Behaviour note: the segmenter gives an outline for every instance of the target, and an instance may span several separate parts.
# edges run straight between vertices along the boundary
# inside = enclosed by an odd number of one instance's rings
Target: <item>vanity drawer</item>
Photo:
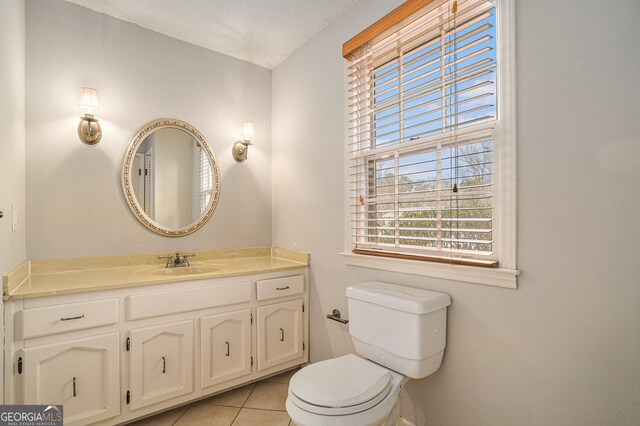
[[[118,322],[118,300],[114,298],[76,303],[56,305],[36,308],[27,308],[16,313],[16,339],[25,339],[96,327],[114,324]]]
[[[257,300],[263,300],[304,293],[304,279],[302,275],[297,275],[294,276],[264,280],[259,280],[256,282],[257,292]]]
[[[251,302],[251,282],[231,284],[217,285],[173,291],[127,296],[128,305],[127,320],[134,320],[191,311]]]

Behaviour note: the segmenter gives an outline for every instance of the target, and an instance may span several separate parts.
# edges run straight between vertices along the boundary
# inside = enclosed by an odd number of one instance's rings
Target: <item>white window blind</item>
[[[207,155],[200,144],[196,144],[197,152],[197,175],[198,197],[198,214],[196,219],[206,212],[211,200],[213,189],[213,177],[210,162]]]
[[[361,47],[354,55],[350,69],[349,101],[350,105],[349,176],[353,248],[356,253],[406,256],[460,263],[466,260],[496,267],[496,213],[495,163],[497,110],[496,11],[493,1],[484,0],[440,1],[432,3],[379,38]]]

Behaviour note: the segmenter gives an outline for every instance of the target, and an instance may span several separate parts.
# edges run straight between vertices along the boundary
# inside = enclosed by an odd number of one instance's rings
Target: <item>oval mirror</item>
[[[147,228],[161,235],[176,237],[186,235],[196,231],[206,223],[215,209],[218,200],[220,189],[219,167],[212,149],[200,132],[186,122],[174,119],[161,119],[149,123],[140,129],[131,141],[123,159],[122,180],[124,194],[133,213]]]

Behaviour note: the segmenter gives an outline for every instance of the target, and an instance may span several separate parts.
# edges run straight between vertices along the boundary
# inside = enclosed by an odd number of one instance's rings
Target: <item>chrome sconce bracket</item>
[[[80,117],[80,121],[78,127],[78,135],[82,142],[89,145],[93,145],[98,143],[101,139],[102,135],[101,127],[98,119],[95,118],[93,114],[86,114],[82,117]]]
[[[238,162],[244,162],[247,158],[248,148],[251,143],[248,139],[243,141],[238,141],[233,144],[232,150],[233,158]]]

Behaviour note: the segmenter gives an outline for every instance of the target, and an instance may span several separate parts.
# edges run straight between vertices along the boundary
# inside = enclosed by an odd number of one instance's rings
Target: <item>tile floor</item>
[[[232,426],[293,426],[285,408],[285,402],[290,378],[298,370],[292,370],[276,376],[202,400],[135,422],[130,424],[137,426]]]

